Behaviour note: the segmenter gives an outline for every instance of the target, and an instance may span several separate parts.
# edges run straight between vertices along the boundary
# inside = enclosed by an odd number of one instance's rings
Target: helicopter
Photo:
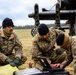
[[[65,29],[69,29],[69,35],[73,36],[74,35],[76,34],[76,26],[75,28],[76,24],[75,26],[76,22],[75,19],[76,21],[76,0],[57,0],[58,2],[57,1],[55,8],[57,9],[55,10],[48,10],[44,8],[42,8],[42,12],[39,12],[39,7],[37,3],[34,5],[34,13],[33,13],[28,14],[29,19],[30,18],[33,18],[35,21],[35,26],[32,30],[31,28],[31,35],[34,36],[37,34],[37,28],[40,23],[40,20],[55,20],[55,28],[63,30]],[[66,23],[70,26],[67,26],[61,27],[60,22],[60,20],[67,20],[67,22]]]

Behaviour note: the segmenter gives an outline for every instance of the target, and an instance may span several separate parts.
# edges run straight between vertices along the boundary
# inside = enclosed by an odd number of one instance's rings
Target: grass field
[[[33,37],[31,36],[30,29],[22,29],[20,30],[14,30],[14,31],[17,35],[22,43],[23,47],[23,53],[27,58],[27,59],[26,63],[21,66],[21,68],[29,68],[29,65],[27,64],[32,63],[31,57],[31,53],[32,41]]]
[[[18,36],[22,43],[23,47],[23,52],[26,57],[27,55],[27,62],[26,60],[25,64],[22,65],[21,68],[29,68],[29,63],[31,63],[32,65],[33,61],[31,59],[31,53],[32,41],[33,37],[31,36],[31,32],[30,31],[32,30],[28,29],[22,29],[20,30],[14,30],[15,34],[16,32]],[[67,67],[65,68],[69,71],[71,71],[69,72],[73,75],[73,63],[72,63]],[[66,31],[66,34],[68,34],[68,31]]]

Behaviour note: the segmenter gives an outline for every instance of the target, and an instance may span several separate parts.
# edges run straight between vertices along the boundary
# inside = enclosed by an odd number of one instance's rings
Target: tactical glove
[[[15,63],[9,58],[8,58],[4,61],[14,67],[15,65]]]
[[[15,65],[18,67],[20,64],[20,58],[18,57],[17,56],[14,60]]]
[[[59,49],[56,49],[56,53],[57,55],[61,55],[65,50],[61,48],[57,48]]]

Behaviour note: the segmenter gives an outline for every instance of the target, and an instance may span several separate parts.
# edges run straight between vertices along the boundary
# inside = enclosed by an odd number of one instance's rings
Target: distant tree
[[[27,25],[23,26],[15,26],[14,29],[31,29],[35,27],[35,25]],[[55,24],[47,24],[47,25],[49,28],[55,26]],[[66,24],[61,24],[61,26],[65,25]]]

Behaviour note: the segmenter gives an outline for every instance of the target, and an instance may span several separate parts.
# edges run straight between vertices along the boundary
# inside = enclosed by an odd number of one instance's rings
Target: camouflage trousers
[[[48,57],[46,57],[46,58],[50,65],[51,62],[52,64],[61,63],[65,60],[66,55],[66,51],[65,51],[60,55],[56,55],[56,53],[53,59],[51,59]],[[43,67],[39,61],[34,61],[34,67],[36,67],[41,70],[43,69]],[[54,51],[54,53],[55,53],[55,52]]]
[[[23,57],[22,55],[20,65],[24,64],[27,59],[24,55]],[[12,54],[7,55],[10,59],[14,60],[15,56],[13,52]],[[0,66],[8,65],[7,64],[7,63],[2,61],[1,59],[0,62]]]

